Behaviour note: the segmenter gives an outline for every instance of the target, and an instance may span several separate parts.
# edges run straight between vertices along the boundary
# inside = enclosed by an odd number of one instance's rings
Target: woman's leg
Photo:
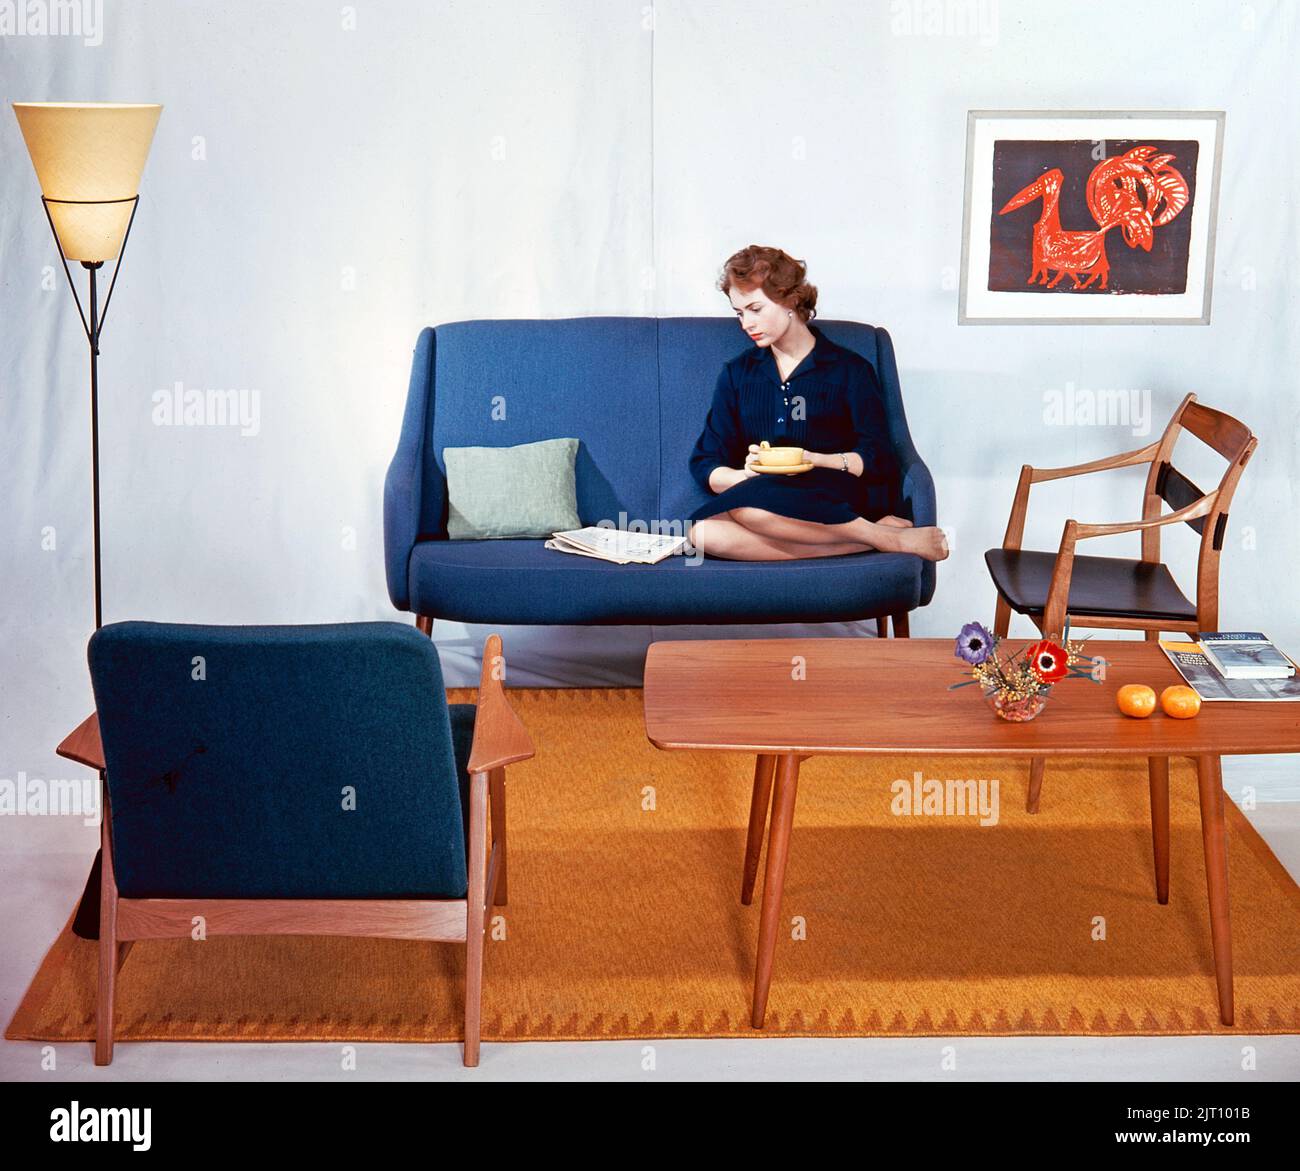
[[[781,542],[811,545],[857,546],[857,552],[866,549],[913,553],[930,560],[943,560],[949,555],[946,539],[940,529],[933,527],[918,528],[873,522],[860,518],[842,524],[826,524],[786,517],[761,509],[746,507],[731,510],[727,515],[743,527],[755,533]]]
[[[707,555],[726,559],[756,561],[770,561],[804,559],[862,552],[864,547],[856,542],[826,542],[811,544],[784,541],[758,533],[731,519],[729,515],[724,514],[703,519],[694,523],[690,531],[690,540],[695,547]]]

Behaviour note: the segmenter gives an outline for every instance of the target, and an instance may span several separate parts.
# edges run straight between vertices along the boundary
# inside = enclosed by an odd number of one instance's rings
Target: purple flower
[[[995,639],[981,623],[972,622],[964,625],[956,640],[955,655],[972,666],[984,663],[991,651]]]

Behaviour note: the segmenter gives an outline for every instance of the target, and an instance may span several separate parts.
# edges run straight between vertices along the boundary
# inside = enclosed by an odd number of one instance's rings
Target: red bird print
[[[1151,251],[1155,228],[1171,222],[1189,202],[1189,187],[1183,175],[1170,164],[1175,155],[1156,153],[1156,148],[1144,145],[1098,163],[1087,180],[1087,206],[1098,226],[1096,231],[1065,231],[1060,224],[1059,205],[1064,176],[1060,169],[1051,169],[1013,196],[999,212],[1001,216],[1041,198],[1044,206],[1032,234],[1032,270],[1027,284],[1038,282],[1052,289],[1068,272],[1073,282],[1070,291],[1084,289],[1099,281],[1098,288],[1107,288],[1109,269],[1105,246],[1105,234],[1118,226],[1128,247]]]

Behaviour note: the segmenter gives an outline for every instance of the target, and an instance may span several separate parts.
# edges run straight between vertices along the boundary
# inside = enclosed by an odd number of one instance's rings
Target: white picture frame
[[[968,112],[958,324],[1209,324],[1215,241],[1225,113],[1221,111],[980,111]],[[1015,179],[1018,174],[1040,176],[1017,194],[1014,220],[999,222],[1012,206],[992,207]],[[1091,268],[1055,269],[1051,261],[1062,254],[1093,257]],[[1099,223],[1093,195],[1109,201]],[[1123,266],[1122,278],[1111,279],[1112,257]],[[1053,250],[1052,241],[1067,238],[1067,245]],[[1151,198],[1158,201],[1154,215],[1146,207]],[[1176,287],[1185,260],[1182,289]]]

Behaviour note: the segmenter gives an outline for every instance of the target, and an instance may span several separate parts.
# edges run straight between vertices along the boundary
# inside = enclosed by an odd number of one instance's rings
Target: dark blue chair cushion
[[[117,883],[123,897],[260,898],[461,898],[466,894],[466,766],[474,709],[448,707],[438,656],[428,638],[397,622],[310,626],[228,627],[127,622],[105,626],[90,640],[89,661],[105,756]]]
[[[693,565],[684,557],[672,557],[654,566],[617,565],[545,549],[541,541],[437,541],[417,543],[411,557],[412,609],[461,622],[517,624],[634,624],[643,622],[701,624],[851,621],[916,607],[921,591],[921,559],[907,554],[874,553],[788,562],[739,562],[705,558]]]

